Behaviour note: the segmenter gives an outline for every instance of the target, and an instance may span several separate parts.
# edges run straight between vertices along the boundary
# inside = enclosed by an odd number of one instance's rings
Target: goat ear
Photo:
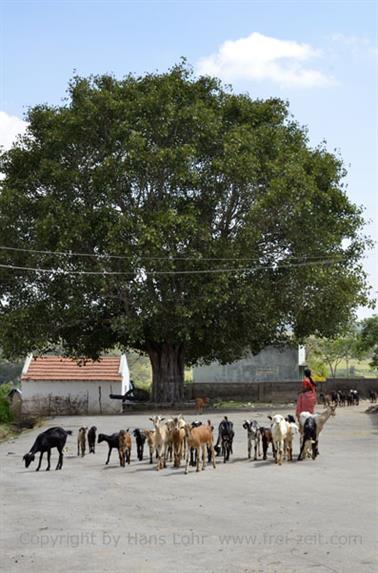
[[[151,417],[148,419],[153,422],[155,420]]]
[[[272,416],[269,415],[268,417],[267,415],[268,419],[272,420]]]

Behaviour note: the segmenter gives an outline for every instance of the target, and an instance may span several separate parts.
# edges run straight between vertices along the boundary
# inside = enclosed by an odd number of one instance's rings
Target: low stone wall
[[[338,378],[334,379],[327,379],[327,381],[318,385],[322,389],[318,392],[329,393],[335,391],[347,391],[350,389],[356,389],[359,393],[362,398],[368,398],[370,390],[378,392],[378,378]]]
[[[198,397],[206,397],[213,399],[259,402],[295,402],[298,394],[301,388],[301,381],[245,383],[193,383],[185,387],[185,399],[192,400]],[[329,379],[325,382],[318,384],[318,393],[329,393],[335,390],[341,390],[348,391],[353,388],[359,391],[361,398],[367,398],[371,389],[378,392],[378,378],[367,379]]]

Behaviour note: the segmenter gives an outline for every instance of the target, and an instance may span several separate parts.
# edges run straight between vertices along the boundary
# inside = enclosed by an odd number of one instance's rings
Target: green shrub
[[[12,387],[12,384],[2,384],[0,387],[0,423],[7,423],[11,422],[13,417],[10,408],[10,404],[7,397]]]

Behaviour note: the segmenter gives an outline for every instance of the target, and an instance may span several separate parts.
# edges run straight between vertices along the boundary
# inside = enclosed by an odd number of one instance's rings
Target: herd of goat
[[[158,415],[150,418],[154,429],[134,429],[133,434],[136,444],[138,460],[143,461],[144,448],[147,444],[149,451],[149,461],[152,465],[155,457],[157,470],[167,467],[167,462],[173,462],[173,467],[180,467],[182,461],[185,461],[185,474],[190,466],[195,466],[197,471],[204,470],[207,462],[216,467],[216,456],[223,456],[223,461],[227,462],[233,452],[234,425],[226,415],[219,425],[217,441],[214,445],[214,428],[209,419],[206,424],[200,421],[188,422],[180,414],[166,419]],[[271,422],[268,427],[261,427],[256,420],[244,420],[243,427],[247,433],[247,450],[249,459],[254,455],[254,460],[261,456],[261,446],[264,461],[266,459],[269,446],[271,446],[274,460],[280,466],[284,460],[293,461],[293,442],[296,434],[300,435],[300,450],[298,461],[308,457],[315,459],[319,453],[318,449],[319,435],[329,417],[334,416],[337,404],[329,404],[323,412],[314,414],[302,412],[297,422],[291,414],[285,417],[281,415],[268,416]],[[78,429],[77,444],[77,456],[85,456],[87,443],[90,454],[95,452],[96,443],[106,442],[108,446],[108,455],[105,463],[108,465],[113,448],[118,451],[120,464],[123,468],[131,462],[132,436],[128,429],[111,434],[97,433],[97,428],[93,425],[89,430],[85,425]],[[61,469],[63,464],[63,453],[68,435],[73,433],[60,427],[54,427],[39,434],[30,450],[23,459],[27,468],[34,459],[36,454],[40,454],[39,461],[36,471],[40,469],[44,452],[48,453],[46,471],[50,469],[51,449],[57,448],[59,455],[57,469]]]

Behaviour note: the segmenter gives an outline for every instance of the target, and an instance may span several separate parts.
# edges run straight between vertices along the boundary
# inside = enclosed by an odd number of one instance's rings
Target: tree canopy
[[[372,353],[370,365],[371,369],[378,369],[378,315],[374,315],[366,319],[362,322],[362,328],[360,334],[360,345],[361,351],[371,352]]]
[[[356,329],[351,328],[340,336],[332,339],[326,338],[319,338],[312,336],[307,339],[306,346],[310,359],[315,358],[314,367],[321,367],[322,363],[328,366],[332,378],[335,378],[340,363],[345,360],[348,365],[350,359],[358,359],[362,358],[362,352],[360,347],[358,333]],[[349,374],[347,366],[347,376]]]
[[[341,158],[327,151],[325,144],[311,149],[306,130],[290,116],[287,103],[279,99],[258,100],[236,94],[212,77],[195,77],[188,66],[182,63],[163,74],[130,75],[119,81],[111,75],[71,79],[66,100],[60,106],[38,105],[28,110],[28,132],[1,158],[0,237],[1,284],[0,343],[7,355],[19,355],[60,343],[69,355],[95,357],[115,345],[147,353],[152,358],[154,399],[166,401],[181,399],[184,365],[217,359],[224,363],[241,357],[247,349],[257,352],[268,344],[285,341],[289,332],[301,339],[310,334],[331,336],[348,321],[357,305],[366,303],[365,276],[359,263],[364,246],[362,210],[350,202],[343,186],[344,169]]]

